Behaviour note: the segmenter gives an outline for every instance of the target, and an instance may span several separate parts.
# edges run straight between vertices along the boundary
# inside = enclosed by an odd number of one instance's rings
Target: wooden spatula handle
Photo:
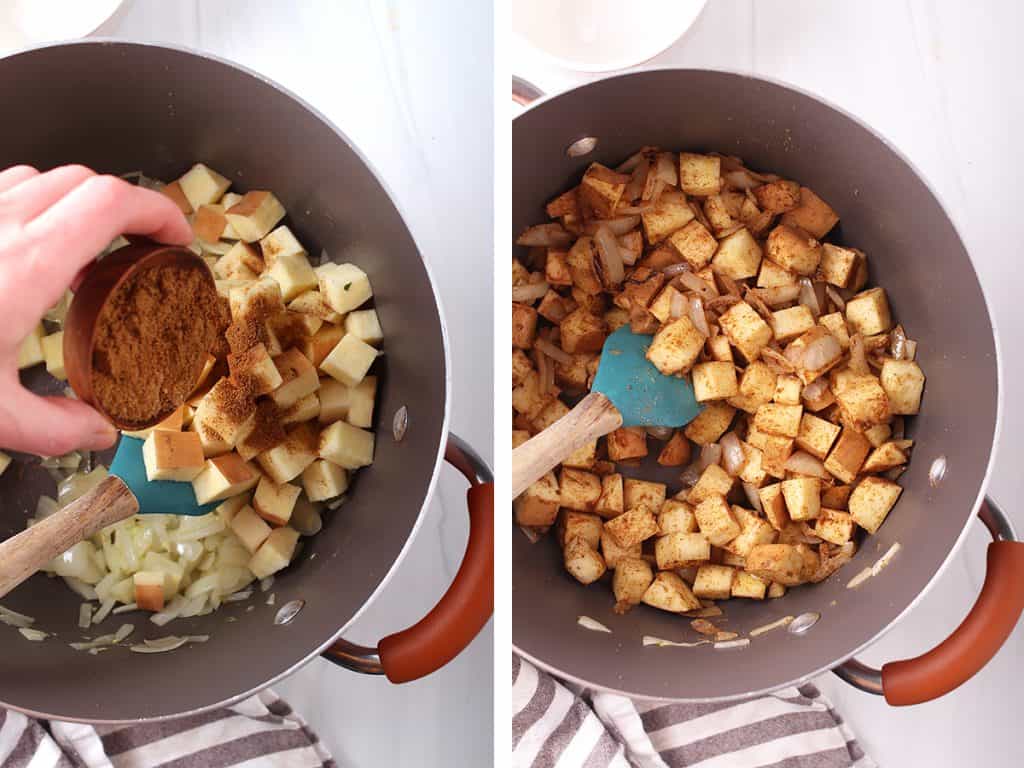
[[[622,424],[622,416],[608,398],[598,392],[590,392],[567,414],[512,452],[512,497],[516,497],[580,447],[619,428]]]
[[[0,543],[0,599],[58,555],[107,526],[130,517],[139,511],[138,501],[122,480],[115,476],[108,476],[90,491],[64,508],[29,528]]]

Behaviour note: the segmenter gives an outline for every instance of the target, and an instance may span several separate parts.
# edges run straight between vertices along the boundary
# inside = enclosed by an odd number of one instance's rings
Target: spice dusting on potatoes
[[[919,412],[925,376],[915,359],[917,346],[897,323],[884,286],[869,286],[868,255],[849,245],[825,241],[840,218],[824,199],[798,181],[747,169],[740,159],[717,154],[674,153],[646,146],[614,169],[593,163],[575,186],[547,204],[548,222],[528,228],[515,242],[523,247],[513,259],[513,446],[521,445],[567,411],[568,404],[591,387],[605,337],[623,325],[652,337],[647,357],[662,373],[688,378],[704,409],[680,431],[624,427],[581,449],[514,500],[514,518],[534,541],[555,525],[567,572],[585,585],[604,579],[614,594],[616,613],[641,605],[703,618],[720,614],[714,600],[780,598],[788,588],[824,580],[852,558],[863,536],[877,532],[901,495],[896,479],[908,462],[914,441],[906,439],[904,418]],[[617,463],[635,464],[648,456],[683,470],[675,485],[622,477]]]

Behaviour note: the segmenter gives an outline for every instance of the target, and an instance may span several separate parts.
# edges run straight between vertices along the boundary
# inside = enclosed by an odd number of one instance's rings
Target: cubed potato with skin
[[[798,206],[782,214],[782,223],[802,229],[816,238],[821,239],[838,223],[839,217],[833,209],[813,191],[806,187],[800,187],[800,202]]]
[[[624,494],[624,505],[626,509],[631,509],[643,504],[653,510],[660,510],[666,499],[666,484],[630,478],[626,478],[623,482]]]
[[[245,505],[231,518],[230,527],[237,537],[250,553],[254,553],[271,533],[271,528],[255,511],[251,506]]]
[[[249,569],[257,579],[263,579],[287,567],[294,555],[299,536],[299,532],[289,526],[274,529],[250,560],[248,564]]]
[[[39,323],[28,336],[24,338],[18,350],[17,367],[20,370],[42,363],[45,359],[41,342],[45,332],[43,324]]]
[[[826,470],[831,474],[844,483],[849,484],[854,482],[871,448],[870,443],[862,434],[848,427],[844,427],[824,463]]]
[[[735,366],[730,362],[721,362],[713,361],[694,365],[692,372],[692,380],[695,399],[699,402],[704,402],[712,400],[722,400],[735,396],[739,391]]]
[[[334,348],[321,362],[319,368],[336,380],[350,387],[356,386],[366,375],[379,353],[375,348],[362,341],[350,333],[346,333]]]
[[[559,523],[558,538],[560,543],[564,546],[573,538],[581,538],[593,549],[599,549],[603,528],[601,518],[596,515],[567,509],[562,511]]]
[[[797,405],[801,404],[801,396],[803,385],[799,378],[791,375],[784,375],[777,378],[772,400],[777,403],[788,405]]]
[[[762,250],[760,246],[747,229],[743,228],[727,236],[720,241],[712,261],[712,266],[715,272],[737,280],[757,276],[762,258]]]
[[[225,280],[257,280],[263,269],[264,263],[258,252],[250,245],[239,240],[222,256],[215,263],[213,269],[216,276]]]
[[[736,572],[734,568],[722,565],[707,564],[699,567],[696,576],[692,589],[694,595],[701,598],[713,600],[724,600],[730,597]]]
[[[143,456],[146,474],[148,481],[164,481],[191,482],[205,467],[205,458],[199,436],[194,432],[175,432],[155,429],[143,443]]]
[[[888,360],[884,362],[880,376],[881,384],[885,391],[893,414],[912,415],[919,413],[925,378],[923,372],[916,362],[908,360]]]
[[[840,345],[843,350],[849,349],[850,343],[850,338],[845,320],[841,312],[834,312],[820,317],[818,322],[824,327],[839,341]]]
[[[196,163],[176,182],[192,210],[198,210],[201,206],[218,202],[230,186],[231,181],[211,169],[203,163]]]
[[[289,521],[296,502],[302,490],[297,486],[290,483],[277,484],[268,477],[264,476],[259,482],[253,496],[252,507],[260,517],[275,526],[286,525]]]
[[[701,606],[699,599],[694,595],[687,584],[675,573],[668,571],[663,571],[658,573],[642,597],[642,602],[652,607],[675,613],[682,613],[693,610],[698,610]]]
[[[820,511],[820,504],[821,482],[819,478],[813,477],[800,477],[785,480],[781,483],[783,495],[790,518],[795,521],[804,521],[818,518]]]
[[[585,209],[589,209],[597,218],[604,219],[612,218],[617,204],[621,198],[630,177],[616,172],[598,163],[592,163],[585,173],[578,188],[577,196],[578,204]]]
[[[774,214],[784,213],[797,207],[800,202],[800,186],[796,182],[780,179],[754,188],[753,193],[758,205],[764,210]]]
[[[139,609],[155,612],[163,611],[164,606],[164,588],[165,576],[163,572],[155,571],[137,571],[132,577],[134,601]]]
[[[686,315],[662,326],[655,335],[646,355],[647,359],[663,374],[668,375],[687,372],[698,358],[704,347],[704,338]]]
[[[770,327],[752,307],[745,302],[741,301],[728,309],[719,319],[720,327],[730,341],[740,352],[747,361],[752,362],[758,359],[762,350],[771,340],[773,335]]]
[[[762,544],[773,543],[777,535],[771,524],[745,509],[734,505],[732,509],[735,518],[740,525],[740,533],[723,547],[735,555],[745,558],[754,547]]]
[[[710,497],[727,495],[733,484],[733,479],[723,468],[716,464],[712,464],[705,468],[697,482],[687,495],[687,501],[691,504],[699,504]]]
[[[550,472],[534,483],[518,497],[514,500],[513,505],[516,523],[522,526],[528,526],[543,527],[552,525],[556,521],[561,498],[558,480],[553,472]]]
[[[768,257],[763,257],[757,280],[757,287],[762,288],[768,288],[786,286],[795,284],[798,280],[797,275],[777,264]]]
[[[602,486],[600,477],[590,472],[565,467],[560,470],[559,484],[561,491],[561,506],[567,509],[588,512],[592,512],[601,494]]]
[[[809,308],[803,305],[797,305],[790,308],[780,310],[772,313],[772,326],[775,339],[781,343],[787,343],[814,327],[815,319]]]
[[[853,519],[851,515],[840,510],[822,508],[821,513],[815,523],[814,531],[817,536],[826,541],[836,545],[842,545],[849,541],[853,534]]]
[[[233,383],[251,392],[255,395],[262,395],[272,392],[282,385],[283,381],[281,374],[263,343],[259,343],[255,346],[239,354],[229,353],[227,360]]]
[[[782,224],[773,229],[767,238],[767,257],[782,268],[800,275],[809,276],[814,275],[820,263],[822,252],[822,246],[816,239],[803,230]]]
[[[609,570],[614,570],[623,559],[642,558],[642,543],[638,543],[628,547],[621,547],[616,541],[613,536],[602,530],[600,538],[600,550],[602,555]]]
[[[667,499],[662,505],[657,519],[660,535],[672,533],[692,533],[698,531],[698,526],[693,506],[677,499]]]
[[[669,188],[664,191],[655,205],[641,214],[643,230],[649,244],[653,245],[662,242],[673,233],[681,229],[694,219],[694,214],[687,202],[685,195],[677,190]]]
[[[684,436],[698,445],[703,445],[715,442],[725,433],[731,424],[737,409],[725,402],[713,401],[706,404],[703,410],[684,428]]]
[[[686,194],[701,196],[717,195],[721,189],[721,164],[720,157],[683,152],[679,155],[679,178],[680,186]]]
[[[846,319],[849,326],[854,333],[860,333],[866,336],[887,332],[892,328],[893,321],[886,293],[882,287],[874,287],[855,296],[846,303]]]
[[[654,574],[650,564],[638,557],[620,559],[616,566],[612,585],[613,593],[616,600],[615,613],[626,613],[632,606],[639,605],[654,579]]]
[[[318,446],[314,453],[318,452],[320,458],[324,458],[346,469],[352,470],[372,464],[374,447],[374,434],[342,421],[337,421],[325,428],[320,434]],[[307,455],[307,436],[302,434],[294,441],[299,455],[304,461]],[[302,425],[289,433],[289,442],[298,430],[309,425]],[[313,434],[315,446],[315,432],[311,428],[309,432]],[[308,461],[301,467],[303,468],[313,461]]]
[[[621,547],[630,547],[656,535],[658,530],[656,519],[651,508],[641,505],[605,522],[604,530],[608,531]]]
[[[761,361],[756,361],[749,364],[744,371],[739,383],[738,394],[728,400],[730,404],[749,413],[755,413],[761,405],[771,402],[776,386],[777,376],[771,368]],[[724,338],[720,336],[716,338]]]
[[[820,459],[824,460],[840,432],[841,428],[837,425],[806,412],[801,418],[799,431],[795,438],[797,446],[808,453]]]
[[[298,349],[292,348],[277,356],[273,361],[282,383],[270,393],[270,398],[281,408],[286,408],[294,404],[302,398],[318,390],[320,386],[320,382],[316,369]],[[350,369],[346,369],[347,374],[354,374]],[[344,339],[338,345],[344,343]]]
[[[839,405],[841,417],[844,423],[858,430],[863,431],[878,424],[888,422],[892,414],[889,398],[879,379],[872,374],[851,374],[843,376],[842,383],[834,382],[831,389]]]
[[[866,264],[866,257],[862,251],[826,243],[823,246],[822,256],[819,268],[821,277],[827,282],[839,288],[851,288],[855,290],[859,287],[854,285],[859,270],[862,264]]]
[[[220,501],[253,488],[260,479],[260,474],[252,465],[245,461],[236,453],[228,453],[208,460],[203,469],[192,481],[197,503],[201,505],[216,501]]]
[[[694,270],[701,269],[709,264],[718,247],[718,241],[699,221],[693,220],[671,234],[668,238],[668,242],[685,262]]]
[[[753,574],[743,570],[738,570],[735,575],[731,592],[731,597],[737,597],[761,600],[765,598],[769,586],[766,581]]]
[[[901,494],[902,488],[896,483],[881,477],[870,476],[864,478],[854,489],[849,497],[848,508],[854,522],[872,534],[877,532]]]
[[[287,257],[299,255],[307,257],[307,252],[287,226],[282,225],[274,229],[260,240],[261,252],[268,268],[272,268],[280,257]]]
[[[746,558],[746,571],[766,581],[776,582],[785,586],[796,586],[806,581],[803,575],[805,566],[804,557],[794,544],[765,544],[753,548]]]
[[[62,381],[67,379],[64,360],[63,349],[63,345],[64,331],[59,332],[45,336],[41,340],[41,347],[47,371],[50,375]]]
[[[560,324],[561,340],[562,349],[569,354],[601,352],[607,334],[607,326],[603,318],[595,316],[584,308],[580,307],[568,315]]]
[[[248,242],[256,242],[263,238],[284,218],[285,210],[282,204],[271,192],[258,190],[248,192],[234,205],[225,212],[228,221],[241,240]]]
[[[712,494],[696,504],[695,515],[701,532],[712,545],[723,546],[741,533],[741,528],[730,506],[722,494]]]
[[[304,253],[279,254],[268,271],[268,275],[279,283],[281,287],[283,300],[289,302],[304,292],[318,288],[319,280]]]
[[[760,432],[794,438],[799,434],[803,409],[801,405],[783,405],[775,403],[766,403],[758,408],[754,418],[754,428]]]
[[[345,326],[346,332],[355,336],[366,343],[372,345],[380,344],[383,339],[383,333],[377,313],[374,309],[351,311],[345,318]]]
[[[607,444],[609,459],[614,462],[622,461],[634,458],[642,458],[648,455],[647,440],[647,435],[644,429],[640,427],[622,427],[610,433],[607,438]]]
[[[369,279],[364,271],[351,263],[331,264],[322,265],[317,271],[320,290],[328,304],[333,310],[342,315],[356,309],[370,299],[373,293]]]
[[[688,463],[691,455],[691,447],[689,442],[681,432],[676,431],[666,443],[659,454],[657,461],[660,466],[683,466]]]
[[[781,483],[775,483],[760,488],[758,492],[765,518],[774,529],[778,531],[784,530],[791,521],[786,506]]]
[[[576,580],[585,585],[595,582],[603,576],[606,570],[605,562],[599,553],[582,539],[574,538],[567,542],[563,552],[564,564],[566,569]]]
[[[601,478],[601,493],[594,505],[594,511],[604,518],[612,518],[620,514],[625,510],[623,480],[622,474],[612,473]]]

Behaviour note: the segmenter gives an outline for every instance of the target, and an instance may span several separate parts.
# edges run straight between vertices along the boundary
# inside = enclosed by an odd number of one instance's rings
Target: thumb
[[[0,430],[0,444],[11,449],[46,456],[58,456],[75,449],[98,450],[108,448],[116,441],[117,430],[95,410],[81,401],[61,396],[42,397],[20,387],[5,405]]]

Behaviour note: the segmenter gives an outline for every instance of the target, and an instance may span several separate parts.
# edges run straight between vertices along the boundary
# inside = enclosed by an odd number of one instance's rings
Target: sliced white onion
[[[543,298],[549,288],[548,283],[544,282],[538,283],[530,283],[513,286],[512,291],[512,302],[529,303]]]
[[[849,368],[853,373],[860,374],[866,374],[870,372],[867,360],[864,342],[864,338],[861,334],[857,333],[850,338],[850,345],[849,349],[850,355]]]
[[[701,640],[694,642],[676,642],[654,636],[644,635],[642,641],[643,646],[672,647],[682,647],[691,648],[711,644],[710,640]]]
[[[588,630],[607,633],[611,634],[612,632],[609,628],[591,617],[584,615],[579,615],[577,621],[578,624]]]
[[[158,626],[163,626],[175,619],[179,616],[186,606],[187,602],[186,598],[181,595],[176,595],[167,606],[165,606],[164,610],[154,614],[150,617],[150,621]]]
[[[558,223],[548,223],[531,227],[524,231],[516,240],[517,245],[532,247],[565,247],[572,241],[572,235],[568,232]]]
[[[92,621],[94,625],[101,623],[110,613],[116,603],[114,599],[108,599],[102,601],[99,608],[94,615]]]
[[[785,464],[785,469],[794,473],[807,476],[812,476],[824,479],[828,479],[830,475],[821,460],[804,451],[794,451],[787,460]]]
[[[746,462],[746,457],[741,443],[735,432],[727,432],[719,441],[719,445],[721,449],[722,466],[729,475],[733,477],[739,474]]]
[[[679,274],[676,279],[680,284],[689,290],[696,292],[702,299],[709,300],[714,298],[718,295],[715,289],[705,281],[692,272],[684,271]]]
[[[683,294],[677,292],[672,295],[670,303],[670,310],[669,314],[672,319],[677,319],[683,316],[684,312],[688,311],[689,304],[686,298]]]
[[[269,576],[265,578],[260,580],[259,585],[260,591],[266,593],[273,585],[275,580],[274,576]]]
[[[799,281],[799,303],[809,309],[816,320],[822,313],[822,308],[813,284],[809,278],[805,277],[801,277]]]
[[[541,352],[548,357],[563,365],[568,366],[572,365],[574,358],[549,340],[539,336],[534,342],[534,346]]]
[[[697,331],[707,339],[710,335],[710,331],[703,302],[700,296],[690,296],[688,304],[688,315],[692,323]]]
[[[647,427],[646,430],[647,434],[659,441],[666,441],[670,439],[674,433],[675,430],[671,427],[660,427],[656,426],[654,427]]]
[[[794,616],[788,615],[768,624],[760,626],[752,630],[748,633],[749,637],[753,638],[766,633],[775,629],[787,626],[794,620]]]
[[[826,285],[826,295],[832,302],[836,306],[837,310],[841,312],[845,310],[846,303],[839,293],[832,285]]]
[[[111,612],[112,615],[116,615],[134,611],[139,609],[136,603],[132,602],[114,608]]]
[[[49,633],[37,629],[22,627],[17,631],[28,640],[37,642],[42,641],[49,637]]]
[[[756,289],[757,293],[765,303],[771,307],[776,308],[797,300],[801,292],[801,286],[798,284],[787,285]]]
[[[139,644],[130,646],[131,651],[139,653],[158,653],[171,651],[181,647],[188,642],[188,637],[170,636],[152,640],[146,639],[143,644]]]
[[[122,642],[126,638],[135,630],[135,626],[131,624],[122,624],[112,638],[112,643],[115,644]]]
[[[668,265],[663,268],[662,272],[669,281],[674,277],[685,272],[690,272],[693,270],[687,262],[680,262]]]
[[[720,464],[722,456],[722,450],[721,446],[715,443],[710,443],[702,446],[700,456],[697,465],[700,472],[703,472],[708,466]]]
[[[28,627],[35,623],[35,618],[0,606],[0,623],[19,628]]]
[[[793,343],[785,350],[785,358],[797,368],[809,371],[815,371],[825,368],[839,357],[842,351],[838,340],[828,332],[814,339],[808,344],[800,348],[794,348]]]
[[[901,325],[897,325],[892,331],[890,343],[890,353],[894,359],[901,360],[905,358],[906,350],[906,344],[907,340],[905,332]]]
[[[802,392],[802,398],[810,402],[814,402],[821,398],[824,393],[829,387],[828,377],[822,376],[805,386]]]
[[[610,285],[620,285],[624,277],[624,266],[619,246],[612,229],[603,225],[598,228],[594,235],[594,241],[600,259],[603,265],[603,271]]]
[[[644,153],[639,150],[613,169],[618,173],[626,174],[632,172],[644,159]]]
[[[631,177],[624,190],[622,198],[627,201],[634,201],[641,197],[646,187],[647,178],[650,171],[650,164],[647,158],[640,154],[640,158],[630,171]]]
[[[639,215],[631,213],[624,215],[620,215],[615,218],[588,222],[583,231],[587,234],[596,236],[599,231],[603,229],[609,229],[616,237],[624,235],[637,228],[640,224],[641,220]],[[619,212],[622,208],[617,208],[615,212]]]
[[[760,515],[764,514],[763,506],[761,500],[757,487],[751,483],[746,482],[742,483],[742,487],[749,502],[754,510]]]
[[[230,594],[223,599],[223,603],[230,603],[243,601],[249,599],[253,594],[253,589],[246,589]]]
[[[916,359],[917,342],[915,340],[907,339],[905,343],[905,348],[904,359],[912,361]]]
[[[717,650],[721,650],[746,647],[750,644],[749,638],[741,638],[739,639],[714,642],[713,647]]]
[[[699,480],[702,470],[699,466],[700,459],[687,467],[686,467],[680,475],[679,479],[684,488],[692,488]]]
[[[83,629],[87,629],[90,627],[93,613],[93,606],[89,603],[81,603],[79,611],[78,626]]]

